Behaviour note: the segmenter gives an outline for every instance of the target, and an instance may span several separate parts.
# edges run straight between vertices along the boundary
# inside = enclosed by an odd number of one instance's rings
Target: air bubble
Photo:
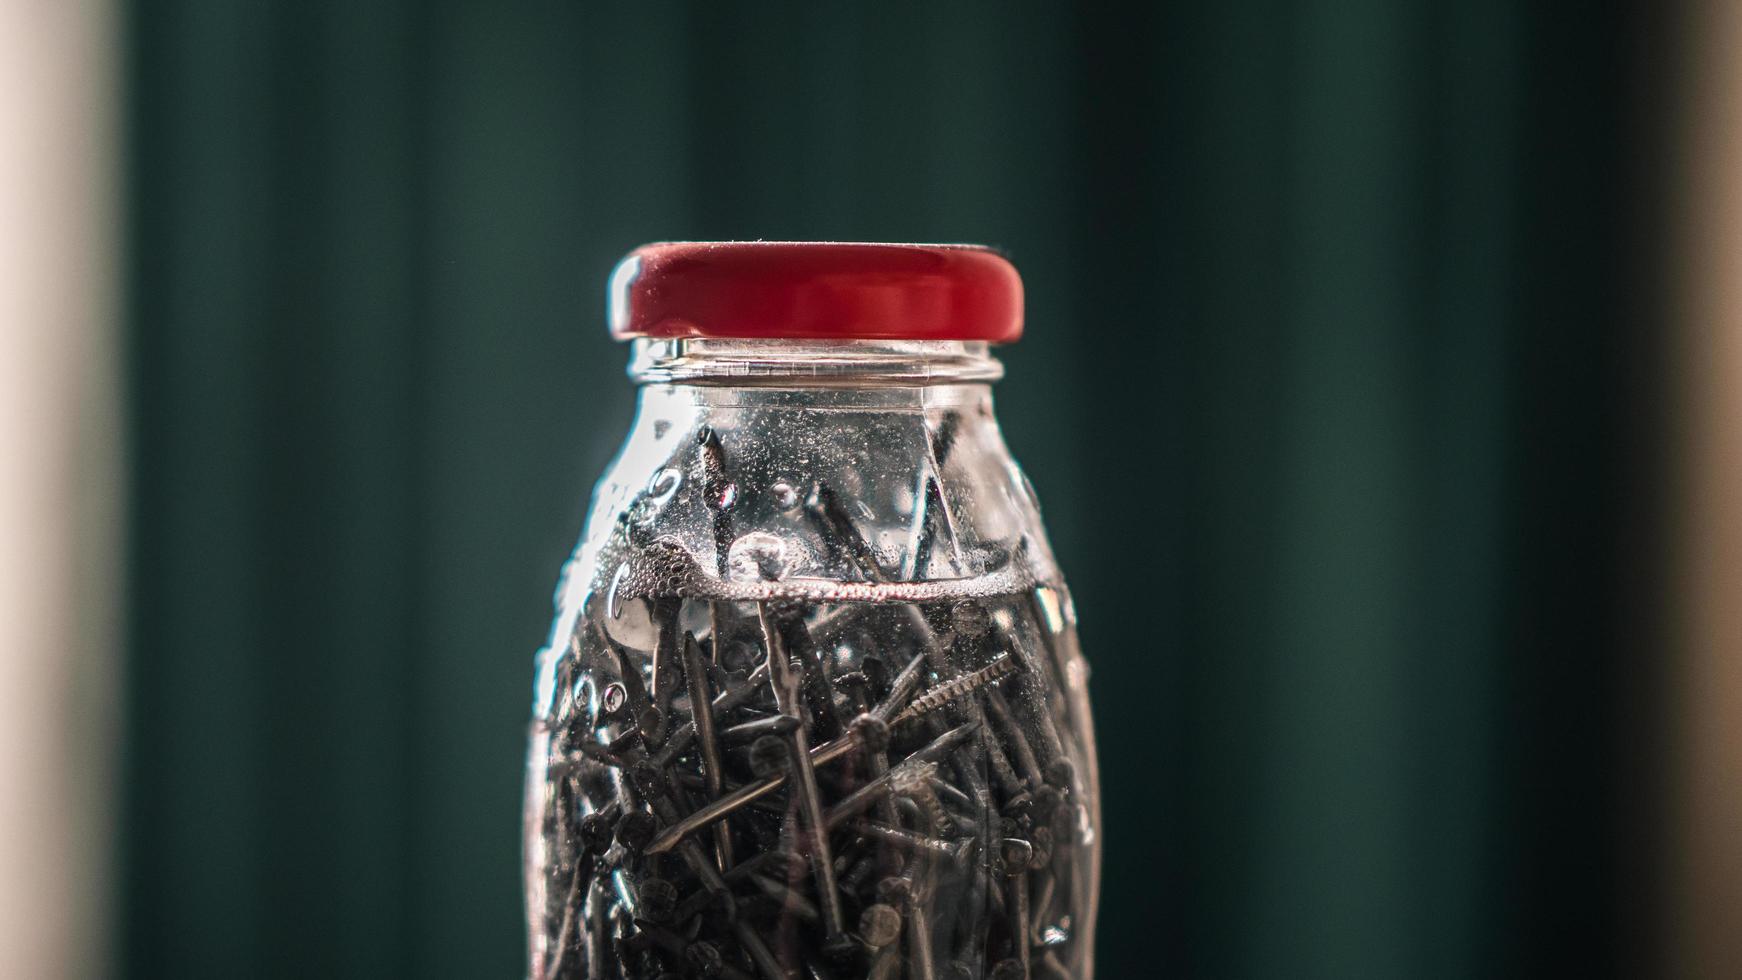
[[[647,506],[645,512],[647,520],[651,518],[654,514],[672,499],[682,482],[683,472],[675,467],[665,467],[655,472],[649,480],[647,488]]]

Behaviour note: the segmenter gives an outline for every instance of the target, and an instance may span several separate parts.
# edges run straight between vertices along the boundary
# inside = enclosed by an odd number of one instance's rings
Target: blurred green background
[[[1030,472],[1075,591],[1091,662],[1105,779],[1107,872],[1099,946],[1102,977],[1635,976],[1654,954],[1656,800],[1655,483],[1636,477],[1656,455],[1655,161],[1639,149],[1660,123],[1659,4],[1512,0],[1239,0],[1162,3],[595,4],[546,0],[161,0],[128,4],[128,377],[133,465],[120,972],[124,977],[517,977],[524,968],[518,871],[519,784],[534,651],[592,482],[626,430],[632,392],[601,318],[607,269],[644,240],[754,238],[985,242],[1006,249],[1027,278],[1030,326],[997,393],[1009,441]]]

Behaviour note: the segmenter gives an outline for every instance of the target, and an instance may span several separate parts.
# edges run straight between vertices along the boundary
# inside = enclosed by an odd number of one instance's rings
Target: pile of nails
[[[1072,925],[1087,900],[1074,776],[1081,761],[1058,696],[1061,680],[1035,592],[926,603],[711,602],[677,597],[648,600],[650,649],[631,649],[596,624],[584,628],[558,667],[545,770],[543,977],[556,978],[989,978],[1073,977],[1087,954],[1075,947]]]

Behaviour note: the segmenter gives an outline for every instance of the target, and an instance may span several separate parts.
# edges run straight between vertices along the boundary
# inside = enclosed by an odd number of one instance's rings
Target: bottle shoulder
[[[984,385],[918,394],[645,389],[624,447],[598,483],[580,545],[568,571],[568,589],[623,597],[681,594],[739,600],[789,595],[817,600],[908,601],[1013,591],[1059,580],[1032,488],[1004,443]]]

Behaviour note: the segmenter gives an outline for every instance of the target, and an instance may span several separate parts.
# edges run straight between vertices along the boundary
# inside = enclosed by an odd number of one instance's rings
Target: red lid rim
[[[1023,325],[1023,289],[1015,267],[996,250],[973,244],[749,241],[741,242],[658,242],[635,249],[611,273],[608,320],[614,337],[845,340],[946,340],[1008,343],[1020,338]]]

